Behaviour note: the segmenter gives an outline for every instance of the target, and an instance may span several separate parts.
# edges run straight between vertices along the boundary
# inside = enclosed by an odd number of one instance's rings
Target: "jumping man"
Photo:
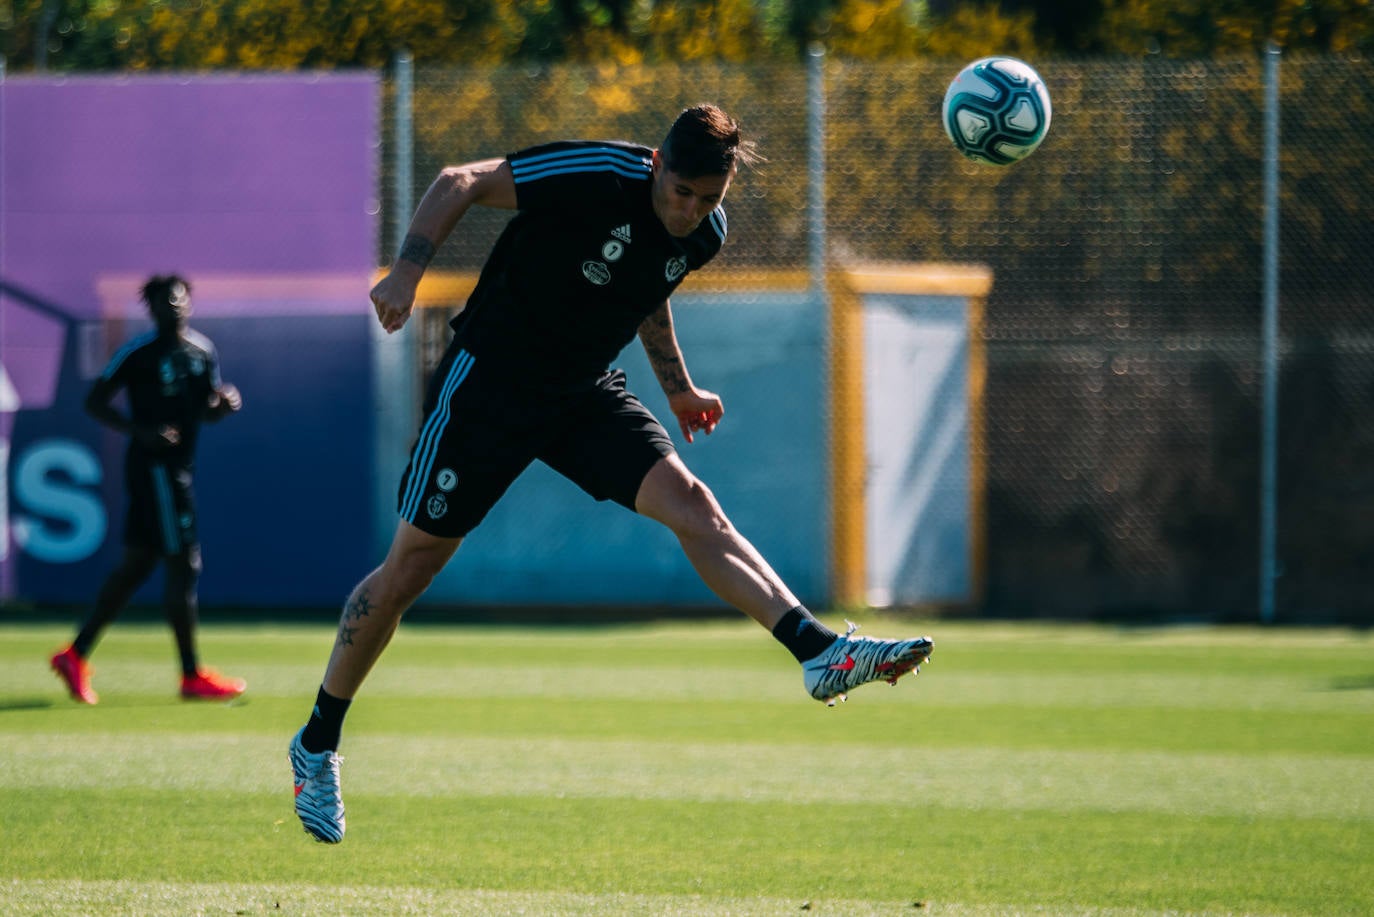
[[[298,815],[307,831],[320,841],[338,843],[346,831],[337,753],[345,711],[395,631],[400,619],[514,480],[536,459],[560,472],[598,500],[610,500],[669,527],[701,578],[717,596],[767,628],[802,664],[805,689],[830,705],[858,685],[879,679],[893,682],[925,661],[933,648],[930,639],[883,640],[833,632],[813,617],[726,516],[709,489],[687,469],[661,423],[626,388],[625,374],[607,367],[637,335],[688,444],[696,432],[711,433],[724,415],[720,398],[692,383],[675,336],[669,297],[686,275],[714,258],[727,236],[723,200],[738,169],[758,158],[733,118],[712,104],[683,110],[658,149],[617,141],[563,141],[442,170],[418,205],[396,263],[370,292],[378,320],[389,333],[400,329],[410,316],[421,277],[439,247],[473,204],[516,211],[493,248],[464,310],[451,322],[455,336],[429,382],[420,431],[398,490],[399,523],[386,559],[355,588],[346,605],[312,715],[290,743]]]

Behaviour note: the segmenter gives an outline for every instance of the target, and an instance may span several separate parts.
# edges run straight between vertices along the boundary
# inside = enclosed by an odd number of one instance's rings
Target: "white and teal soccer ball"
[[[986,57],[965,66],[949,86],[943,102],[942,119],[946,132],[957,148],[970,159],[990,165],[1006,166],[1024,159],[1038,147],[1046,135],[1051,121],[1051,101],[1043,80],[1032,67],[1023,61],[1007,57]]]

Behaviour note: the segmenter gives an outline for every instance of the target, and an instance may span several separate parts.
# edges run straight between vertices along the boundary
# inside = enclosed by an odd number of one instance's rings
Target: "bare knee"
[[[392,545],[384,562],[368,579],[366,584],[372,593],[372,600],[383,607],[404,610],[424,593],[452,556],[461,539],[438,539],[427,536],[418,539],[411,534],[398,536]]]
[[[713,536],[730,534],[735,530],[711,490],[701,481],[693,476],[684,499],[685,517],[678,532],[683,535],[698,536]]]
[[[733,527],[709,487],[677,461],[667,465],[666,460],[652,471],[641,491],[637,505],[641,513],[666,525],[680,538],[707,538],[733,533]]]

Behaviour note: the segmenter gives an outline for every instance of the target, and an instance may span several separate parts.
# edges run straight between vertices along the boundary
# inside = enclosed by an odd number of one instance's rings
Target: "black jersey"
[[[509,375],[512,380],[552,386],[577,386],[594,382],[638,332],[641,322],[665,301],[689,271],[702,267],[720,250],[726,235],[726,214],[719,206],[686,238],[670,235],[652,210],[652,149],[620,141],[565,141],[532,147],[508,155],[517,193],[518,210],[498,239],[464,311],[452,321],[458,342],[488,368]]]
[[[127,393],[132,420],[139,425],[171,425],[179,430],[180,440],[176,445],[152,451],[130,436],[128,455],[131,460],[151,460],[175,468],[191,469],[200,425],[205,415],[210,394],[221,385],[217,354],[212,342],[202,334],[186,328],[182,336],[174,338],[161,337],[154,330],[131,340],[115,354],[100,377],[123,387]]]

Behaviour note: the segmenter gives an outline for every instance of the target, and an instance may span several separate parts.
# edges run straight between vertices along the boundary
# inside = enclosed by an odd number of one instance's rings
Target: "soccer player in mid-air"
[[[346,832],[337,751],[346,710],[409,608],[513,481],[534,460],[542,461],[599,500],[610,500],[669,527],[703,581],[722,599],[767,628],[801,662],[805,689],[830,705],[857,686],[880,679],[891,683],[922,665],[933,648],[929,638],[885,640],[832,632],[809,612],[729,520],[709,489],[686,468],[664,427],[626,387],[624,373],[607,368],[623,348],[638,335],[686,441],[714,430],[724,414],[720,398],[692,383],[676,340],[669,297],[688,272],[702,267],[720,250],[727,232],[723,200],[740,166],[757,160],[752,142],[742,140],[737,122],[715,105],[703,104],[682,111],[657,150],[621,141],[555,142],[442,170],[419,203],[394,266],[370,291],[377,318],[388,333],[401,329],[411,314],[420,279],[438,248],[473,204],[516,211],[499,238],[464,309],[453,321],[454,337],[428,384],[422,424],[397,494],[400,520],[386,559],[348,597],[313,712],[289,745],[298,814],[306,831],[322,842],[338,843]]]
[[[165,567],[164,610],[175,637],[181,668],[180,694],[184,699],[234,699],[246,689],[243,680],[225,677],[199,665],[196,645],[197,589],[201,560],[192,483],[194,458],[201,422],[215,422],[242,407],[238,388],[221,380],[217,352],[211,340],[187,326],[192,309],[190,283],[176,274],[152,276],[140,291],[156,328],[131,340],[115,354],[86,397],[85,410],[101,423],[129,436],[124,472],[128,501],[123,558],[100,587],[94,609],[70,645],[52,657],[50,663],[77,702],[97,704],[87,661],[104,629],[114,620],[161,561]],[[128,414],[113,404],[121,389],[127,393]]]

